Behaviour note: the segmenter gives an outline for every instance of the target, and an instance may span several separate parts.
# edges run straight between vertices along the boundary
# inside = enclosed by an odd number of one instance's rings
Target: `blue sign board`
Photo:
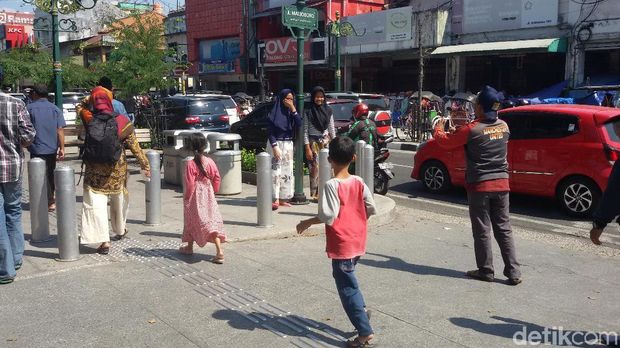
[[[224,73],[230,73],[235,71],[235,62],[240,56],[240,40],[237,38],[227,38],[229,39],[209,40],[202,40],[199,44],[199,74]]]

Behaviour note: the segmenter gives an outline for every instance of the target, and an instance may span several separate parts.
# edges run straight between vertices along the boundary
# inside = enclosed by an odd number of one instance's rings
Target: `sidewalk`
[[[56,233],[56,213],[50,213],[50,233],[53,239],[48,242],[32,244],[28,242],[30,235],[30,215],[27,209],[28,197],[27,172],[24,178],[24,189],[23,200],[25,208],[23,215],[24,232],[26,236],[26,248],[23,268],[19,272],[17,280],[36,275],[40,273],[55,272],[83,267],[92,267],[102,262],[116,261],[125,257],[125,249],[136,243],[144,243],[143,246],[154,245],[164,240],[168,243],[179,244],[183,228],[183,202],[181,188],[166,184],[162,181],[161,204],[161,226],[145,226],[145,183],[135,160],[130,159],[129,169],[131,174],[128,185],[129,194],[128,239],[133,243],[113,243],[108,257],[95,254],[96,245],[90,246],[82,246],[80,252],[83,257],[78,261],[67,263],[55,261],[58,256]],[[218,196],[218,202],[224,221],[228,242],[236,242],[280,238],[296,237],[295,226],[301,220],[316,215],[318,206],[314,203],[288,208],[281,208],[273,213],[273,226],[269,228],[261,228],[256,225],[256,186],[243,184],[241,194],[230,196]],[[379,214],[371,218],[370,223],[376,225],[383,224],[391,219],[391,213],[395,207],[395,203],[392,199],[378,195],[374,195]],[[82,194],[82,184],[76,186],[77,205],[76,210],[78,232],[80,227]],[[59,165],[69,165],[75,169],[77,183],[79,178],[81,161],[66,161]],[[324,230],[320,224],[312,227],[308,234],[313,235],[321,234]],[[171,243],[170,238],[175,238]]]

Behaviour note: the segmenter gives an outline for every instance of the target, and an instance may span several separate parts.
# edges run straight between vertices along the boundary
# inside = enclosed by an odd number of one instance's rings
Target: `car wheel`
[[[449,174],[447,168],[441,162],[435,161],[431,161],[424,164],[421,170],[421,179],[425,188],[429,191],[434,192],[443,192],[447,190],[451,185]]]
[[[590,179],[583,177],[574,177],[566,180],[560,185],[557,193],[557,197],[563,209],[572,216],[579,217],[589,217],[597,207],[601,196],[600,188]]]

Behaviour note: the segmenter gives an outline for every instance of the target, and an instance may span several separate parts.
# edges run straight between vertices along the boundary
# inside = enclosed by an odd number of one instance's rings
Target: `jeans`
[[[516,249],[509,219],[509,192],[468,192],[469,210],[473,233],[475,254],[478,269],[483,275],[494,276],[492,244],[491,234],[492,232],[499,246],[504,264],[504,274],[507,278],[514,279],[521,278],[520,266],[516,258]]]
[[[352,259],[332,259],[333,276],[335,280],[337,289],[344,309],[351,322],[358,332],[359,336],[369,336],[373,333],[368,316],[365,310],[365,303],[355,275],[355,267],[360,257]]]
[[[5,183],[0,183],[0,205],[4,206],[0,213],[0,279],[5,278],[14,278],[16,274],[15,265],[21,264],[24,250],[24,238],[21,217],[22,213],[21,202],[22,190],[21,179],[20,181]]]

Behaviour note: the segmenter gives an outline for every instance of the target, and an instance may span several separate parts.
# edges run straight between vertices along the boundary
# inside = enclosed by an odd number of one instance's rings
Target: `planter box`
[[[257,174],[254,172],[250,172],[242,171],[242,182],[246,184],[255,185],[256,185],[257,179]]]

